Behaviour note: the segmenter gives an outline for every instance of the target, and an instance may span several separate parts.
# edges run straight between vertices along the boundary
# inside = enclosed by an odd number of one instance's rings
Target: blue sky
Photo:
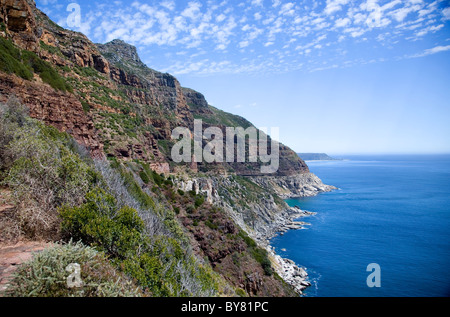
[[[450,153],[450,2],[446,0],[427,1],[423,0],[365,0],[361,1],[339,0],[305,1],[272,0],[222,1],[199,0],[183,1],[168,0],[112,1],[92,1],[36,0],[38,7],[60,25],[86,34],[93,42],[102,43],[118,38],[136,46],[143,61],[151,68],[176,75],[182,85],[202,92],[213,106],[245,117],[259,127],[280,127],[280,141],[300,152],[327,152],[331,154],[356,153]],[[67,6],[73,2],[79,4],[81,21],[79,25],[69,27]]]

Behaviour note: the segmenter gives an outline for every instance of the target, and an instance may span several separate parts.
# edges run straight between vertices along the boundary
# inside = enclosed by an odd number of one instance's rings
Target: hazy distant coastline
[[[337,159],[329,156],[328,154],[324,153],[297,153],[299,157],[305,161],[329,161],[340,160],[342,159]]]

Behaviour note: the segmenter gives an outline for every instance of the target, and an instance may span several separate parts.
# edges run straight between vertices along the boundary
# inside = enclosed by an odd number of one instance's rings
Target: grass
[[[45,50],[52,54],[61,56],[62,57],[63,55],[58,47],[52,46],[47,44],[42,41],[40,41],[40,47]]]
[[[25,65],[27,65],[34,70],[34,72],[38,74],[44,82],[48,84],[53,88],[57,90],[73,92],[73,89],[65,80],[48,62],[44,61],[38,57],[35,53],[28,51],[24,50],[22,53],[22,59]]]
[[[9,74],[15,74],[20,77],[27,80],[31,80],[33,77],[33,73],[31,69],[23,64],[20,59],[21,51],[15,47],[11,41],[0,37],[0,70],[5,72]]]
[[[30,80],[33,78],[33,73],[37,73],[41,77],[42,81],[48,84],[54,89],[66,92],[67,91],[72,93],[73,89],[66,81],[51,65],[51,64],[43,60],[34,53],[26,50],[21,50],[15,47],[11,41],[0,37],[0,70],[1,70],[9,74],[15,74],[23,79]],[[58,49],[47,45],[46,48],[53,50]]]

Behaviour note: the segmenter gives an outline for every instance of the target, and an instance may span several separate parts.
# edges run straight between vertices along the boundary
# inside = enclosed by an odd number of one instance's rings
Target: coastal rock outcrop
[[[284,199],[302,197],[311,197],[325,192],[329,192],[337,189],[336,187],[324,184],[321,179],[312,173],[304,173],[288,176],[280,176],[274,177],[270,176],[258,177],[251,177],[251,180],[257,184],[265,188],[270,188],[274,190],[278,196]]]
[[[0,0],[1,38],[13,43],[21,50],[32,51],[36,56],[36,60],[50,69],[55,76],[72,88],[62,91],[44,82],[37,71],[25,79],[14,74],[0,71],[0,102],[5,102],[13,94],[29,108],[31,116],[70,134],[96,158],[108,157],[127,164],[137,162],[160,174],[172,175],[176,188],[204,195],[207,202],[224,210],[228,221],[219,224],[236,235],[242,229],[261,246],[269,249],[269,239],[281,231],[303,228],[304,223],[294,220],[311,214],[288,206],[282,198],[310,196],[335,189],[322,183],[318,177],[310,173],[308,166],[298,155],[287,146],[280,144],[280,162],[278,171],[270,176],[260,174],[260,163],[195,163],[177,164],[171,160],[172,130],[177,127],[186,127],[193,130],[194,118],[203,120],[205,129],[214,125],[224,131],[228,127],[254,127],[245,119],[210,106],[202,94],[191,89],[184,88],[174,76],[151,69],[142,62],[135,47],[120,40],[115,40],[105,44],[94,44],[83,34],[64,29],[54,23],[36,7],[33,0]],[[213,224],[207,231],[212,235],[216,235],[217,248],[213,249],[207,244],[211,241],[201,228],[194,228],[194,237],[204,249],[213,266],[233,252],[242,250],[240,245],[223,246]],[[305,271],[273,253],[273,261],[280,275],[300,292],[307,285]],[[250,294],[257,294],[262,287],[263,273],[242,275],[242,287]],[[17,63],[26,63],[19,56],[15,56]]]

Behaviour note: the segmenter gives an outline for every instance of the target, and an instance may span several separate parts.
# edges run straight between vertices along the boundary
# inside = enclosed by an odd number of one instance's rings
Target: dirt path
[[[42,251],[44,249],[52,245],[44,242],[28,241],[10,242],[1,235],[5,233],[0,231],[0,298],[3,292],[7,287],[11,279],[13,274],[19,265],[31,259],[34,252]],[[11,201],[11,192],[6,188],[0,187],[0,220],[6,220],[8,213],[14,212],[14,206]],[[7,226],[13,223],[3,222],[1,227],[6,230]]]
[[[15,272],[19,265],[31,259],[33,255],[33,253],[41,251],[51,246],[51,244],[43,242],[20,242],[14,245],[0,247],[0,296],[7,287],[9,283],[13,273]]]

